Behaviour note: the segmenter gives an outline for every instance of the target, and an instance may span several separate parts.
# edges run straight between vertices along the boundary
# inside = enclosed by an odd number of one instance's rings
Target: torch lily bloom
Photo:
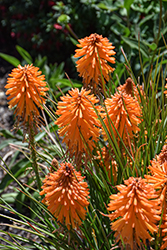
[[[163,210],[162,222],[161,227],[163,240],[164,244],[162,245],[160,249],[166,249],[167,245],[167,200],[167,145],[164,145],[162,149],[160,154],[155,157],[151,162],[151,164],[148,168],[151,170],[150,175],[145,175],[145,177],[149,184],[150,182],[156,190],[161,203],[161,213]]]
[[[155,200],[157,197],[155,190],[152,185],[146,184],[144,179],[131,177],[129,179],[124,181],[124,185],[121,184],[115,187],[120,191],[116,194],[112,194],[110,197],[110,202],[108,205],[108,210],[113,212],[107,216],[111,219],[111,229],[115,231],[116,242],[120,242],[123,241],[125,245],[131,249],[138,249],[141,245],[141,239],[145,245],[147,242],[153,240],[149,233],[150,232],[152,233],[157,232],[158,229],[156,224],[160,220],[159,211],[159,199]]]
[[[82,177],[80,172],[77,172],[74,168],[71,163],[64,162],[66,163],[61,163],[59,169],[56,171],[48,174],[45,178],[43,182],[42,190],[39,195],[45,195],[45,198],[41,201],[48,206],[48,210],[57,218],[58,222],[66,225],[69,230],[72,228],[74,229],[79,227],[82,223],[82,220],[85,220],[86,210],[89,204],[88,200],[88,196],[89,192],[87,183],[83,181],[85,177]]]
[[[116,92],[112,97],[105,100],[105,104],[107,112],[105,113],[104,114],[104,122],[112,138],[111,130],[110,132],[110,126],[113,130],[115,137],[118,138],[118,142],[119,138],[115,129],[116,128],[121,138],[125,141],[127,137],[127,132],[130,138],[132,138],[134,133],[135,135],[141,129],[137,126],[141,123],[141,114],[142,112],[139,104],[136,98],[131,97],[133,96],[128,95],[125,93],[120,93]],[[103,128],[103,134],[105,139],[107,140],[107,136]]]
[[[121,85],[117,88],[119,93],[127,93],[125,94],[129,95],[133,97],[136,97],[139,102],[141,101],[140,94],[143,95],[144,95],[144,90],[143,92],[142,86],[139,86],[137,89],[137,87],[131,78],[130,77],[126,80],[125,84]],[[139,87],[139,91],[138,89]]]
[[[40,125],[40,114],[38,108],[42,110],[42,105],[45,104],[45,96],[48,89],[46,86],[45,76],[40,74],[43,73],[36,67],[32,65],[26,65],[23,67],[19,64],[17,68],[14,68],[9,76],[7,83],[8,84],[4,87],[9,90],[7,90],[5,95],[10,95],[6,98],[11,101],[9,101],[9,108],[15,107],[14,113],[17,118],[17,125],[20,121],[23,126],[24,130],[35,129],[36,131],[36,126]]]
[[[107,62],[109,62],[113,64],[115,63],[115,58],[111,56],[116,54],[113,49],[115,48],[109,41],[107,38],[103,38],[102,35],[99,35],[95,33],[96,34],[92,34],[88,37],[83,38],[78,40],[79,42],[80,43],[76,45],[80,48],[75,50],[76,54],[73,56],[77,58],[82,57],[76,62],[77,66],[77,71],[81,74],[79,74],[82,78],[83,76],[83,81],[87,87],[88,85],[92,86],[95,91],[98,84],[102,85],[102,78],[101,74],[103,75],[104,81],[109,81],[109,73],[114,71],[114,67],[113,69]]]
[[[100,135],[100,127],[101,125],[98,119],[98,115],[97,115],[93,106],[97,104],[98,100],[93,94],[89,96],[90,90],[86,91],[83,87],[80,92],[76,87],[75,89],[70,90],[66,96],[61,97],[60,96],[61,100],[58,104],[58,108],[56,112],[57,115],[60,115],[55,122],[59,127],[59,135],[64,137],[63,142],[65,142],[68,147],[68,152],[69,150],[71,156],[74,155],[77,157],[83,153],[84,153],[88,156],[91,151],[92,151],[94,146],[95,146],[94,141],[97,141]],[[99,106],[94,106],[99,113],[102,108]]]

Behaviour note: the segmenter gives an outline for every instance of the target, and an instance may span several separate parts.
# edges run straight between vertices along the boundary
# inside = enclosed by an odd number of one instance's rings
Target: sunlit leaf
[[[2,58],[11,64],[16,67],[20,64],[22,63],[16,58],[12,56],[2,53],[0,53],[0,57]]]
[[[24,49],[18,45],[16,45],[16,48],[19,53],[22,57],[28,64],[32,64],[32,58],[28,52]]]

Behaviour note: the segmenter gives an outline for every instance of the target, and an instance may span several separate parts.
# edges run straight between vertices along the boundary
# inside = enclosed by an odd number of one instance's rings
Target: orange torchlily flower
[[[166,249],[167,245],[167,200],[167,145],[164,145],[162,150],[160,154],[155,157],[151,162],[151,165],[148,167],[151,171],[151,175],[145,175],[145,177],[149,183],[151,183],[153,186],[157,191],[157,193],[160,199],[161,205],[161,211],[163,211],[162,224],[161,223],[162,235],[164,243],[161,247],[161,249]]]
[[[110,131],[110,124],[115,136],[119,141],[119,138],[115,129],[113,128],[115,127],[119,133],[119,134],[122,138],[124,141],[127,137],[127,132],[129,135],[131,139],[133,137],[133,133],[135,134],[140,130],[138,126],[141,122],[141,114],[142,112],[139,104],[136,98],[131,97],[133,96],[128,95],[125,93],[120,93],[116,92],[113,97],[105,99],[105,104],[108,115],[104,112],[104,122],[109,131]],[[103,134],[105,139],[107,140],[107,136],[103,128]],[[112,138],[111,131],[110,133],[110,134]],[[114,126],[113,127],[112,122],[114,125]]]
[[[53,173],[49,173],[45,178],[43,182],[44,184],[42,187],[43,190],[40,192],[40,196],[46,194],[44,199],[41,201],[48,206],[48,210],[57,218],[58,222],[66,225],[69,230],[72,228],[74,229],[79,227],[82,223],[82,220],[85,220],[86,211],[85,209],[89,204],[88,200],[87,200],[89,192],[87,183],[83,181],[85,177],[82,177],[80,172],[77,172],[74,168],[71,163],[64,162],[66,163],[61,163],[59,169]]]
[[[78,40],[79,42],[80,43],[76,45],[80,48],[75,50],[76,54],[75,53],[74,57],[82,57],[76,62],[77,66],[77,71],[80,73],[79,76],[83,77],[83,82],[85,83],[86,87],[90,84],[94,89],[94,91],[100,82],[100,84],[102,83],[101,74],[101,70],[103,76],[106,81],[109,81],[109,73],[114,71],[114,68],[107,64],[107,62],[109,62],[113,64],[115,63],[115,58],[110,56],[112,56],[116,54],[113,49],[115,48],[109,41],[107,38],[103,38],[102,35],[99,35],[95,33],[96,34],[91,34],[90,36],[83,39]]]
[[[121,239],[122,239],[127,248],[130,247],[130,249],[138,249],[142,244],[140,240],[142,240],[145,245],[148,240],[151,241],[152,239],[148,231],[152,233],[157,232],[158,229],[156,225],[160,218],[159,213],[159,200],[153,200],[158,197],[155,193],[155,189],[150,184],[146,184],[144,179],[131,177],[129,179],[124,181],[125,186],[121,184],[115,187],[120,191],[116,194],[112,194],[110,197],[111,201],[108,205],[108,210],[113,212],[107,216],[111,219],[111,229],[115,231],[116,242],[119,242],[121,245]]]
[[[142,94],[143,96],[144,92],[141,85],[140,87],[139,85],[140,92],[139,92],[137,87],[131,78],[130,77],[126,80],[125,84],[121,85],[117,88],[119,93],[127,93],[125,94],[129,95],[133,97],[136,97],[138,101],[141,101],[140,94]]]
[[[45,76],[41,74],[38,67],[32,65],[26,65],[23,67],[19,64],[17,68],[14,68],[9,76],[7,83],[9,83],[4,87],[9,90],[7,90],[6,95],[10,95],[6,98],[11,101],[9,101],[9,108],[15,107],[14,113],[18,119],[18,122],[22,123],[25,130],[32,128],[36,130],[35,125],[39,125],[40,121],[40,114],[38,108],[42,109],[42,105],[46,103],[44,97],[48,88],[46,87]]]
[[[167,144],[165,144],[162,149],[160,154],[156,156],[155,162],[156,161],[158,161],[159,164],[162,164],[166,162],[167,160]],[[161,123],[161,120],[160,121]]]
[[[88,157],[89,153],[89,150],[92,151],[94,146],[95,146],[94,141],[98,140],[100,134],[100,130],[99,128],[101,125],[98,119],[98,117],[92,105],[98,104],[98,100],[93,94],[89,96],[90,90],[86,91],[83,87],[80,92],[77,88],[70,90],[66,96],[60,97],[62,101],[58,102],[58,108],[56,112],[57,115],[61,115],[58,118],[55,123],[60,127],[59,132],[59,136],[64,136],[63,142],[65,142],[68,147],[68,152],[69,150],[71,156],[74,155],[78,157],[84,152]],[[101,112],[99,111],[103,108],[96,106],[97,111]]]

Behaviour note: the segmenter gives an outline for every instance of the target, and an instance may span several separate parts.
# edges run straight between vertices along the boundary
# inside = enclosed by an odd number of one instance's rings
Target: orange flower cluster
[[[40,196],[46,194],[46,195],[42,202],[48,206],[48,210],[56,217],[59,222],[66,225],[69,230],[72,228],[74,229],[79,227],[82,223],[82,220],[85,220],[86,211],[85,209],[89,204],[88,200],[87,200],[89,192],[87,183],[83,181],[85,177],[82,177],[80,172],[77,172],[74,168],[71,163],[64,162],[66,163],[61,163],[59,168],[56,172],[50,173],[46,176],[44,180],[44,184],[42,187],[43,190],[40,192]]]
[[[144,94],[142,87],[143,86],[139,86],[139,91],[136,85],[135,85],[133,81],[130,77],[126,80],[125,84],[121,85],[117,88],[119,93],[124,93],[131,96],[136,98],[139,102],[141,101],[140,94],[144,95],[142,94]]]
[[[111,130],[110,132],[110,127],[113,129],[114,135],[118,140],[119,142],[119,138],[116,131],[117,130],[121,138],[125,141],[127,137],[127,133],[128,134],[130,138],[140,130],[138,126],[141,122],[141,109],[137,99],[132,97],[132,96],[125,93],[124,92],[120,93],[116,92],[111,98],[107,98],[105,101],[106,111],[107,109],[108,117],[106,113],[105,115],[104,122],[112,138]],[[103,128],[103,134],[105,139],[107,140],[107,138],[108,138]]]
[[[113,49],[115,48],[109,41],[107,38],[103,38],[102,35],[99,35],[95,33],[96,34],[91,34],[90,36],[83,39],[78,40],[79,42],[80,43],[76,45],[81,49],[75,49],[76,55],[75,53],[74,57],[82,57],[76,62],[77,64],[77,70],[80,74],[79,75],[84,78],[83,79],[83,80],[86,85],[86,87],[89,85],[93,86],[94,91],[100,82],[100,85],[102,81],[101,77],[101,71],[104,78],[108,81],[109,81],[109,73],[114,71],[114,67],[113,69],[107,62],[109,62],[113,64],[115,63],[115,58],[110,56],[112,56],[116,54]]]
[[[100,133],[100,126],[101,126],[96,113],[93,106],[97,104],[98,100],[93,94],[89,96],[90,90],[86,91],[83,87],[80,91],[76,88],[68,92],[66,96],[61,97],[62,101],[58,102],[58,108],[56,112],[57,115],[61,115],[58,118],[55,123],[60,127],[59,132],[59,136],[65,136],[63,140],[67,145],[71,156],[74,155],[77,157],[83,153],[85,153],[88,157],[89,153],[89,149],[91,152],[94,146],[95,146],[94,141],[98,140]],[[99,113],[102,109],[98,106],[95,107]]]
[[[15,107],[15,113],[19,121],[23,122],[23,127],[29,129],[33,127],[35,129],[35,125],[39,125],[39,120],[40,114],[38,108],[42,109],[42,106],[45,102],[44,96],[45,96],[48,89],[46,86],[45,77],[44,75],[41,75],[42,71],[37,71],[40,69],[32,65],[25,65],[23,68],[20,64],[18,67],[13,69],[11,74],[9,74],[10,78],[8,78],[7,85],[4,87],[9,90],[7,90],[6,95],[10,95],[6,98],[9,100],[9,108],[11,108]]]
[[[153,184],[153,186],[157,191],[157,193],[160,199],[161,205],[161,213],[163,210],[162,225],[161,223],[162,235],[164,243],[161,247],[161,249],[166,249],[167,247],[167,145],[164,145],[162,150],[160,154],[154,159],[151,162],[151,166],[149,166],[152,175],[145,175],[145,177],[149,183]]]
[[[152,161],[156,161],[161,165],[167,161],[167,145],[165,144],[162,149],[160,154],[156,156],[156,158]]]
[[[158,228],[157,229],[156,223],[160,220],[159,211],[159,200],[153,200],[159,196],[155,194],[155,191],[152,185],[146,183],[142,178],[138,178],[130,177],[129,179],[124,181],[124,185],[118,185],[117,188],[119,191],[119,193],[110,195],[111,202],[108,205],[108,210],[113,212],[107,216],[111,219],[111,229],[115,231],[116,242],[120,242],[121,245],[121,240],[123,240],[124,244],[131,249],[138,249],[141,245],[141,239],[145,245],[148,239],[149,241],[153,240],[148,231],[152,233],[157,232]]]

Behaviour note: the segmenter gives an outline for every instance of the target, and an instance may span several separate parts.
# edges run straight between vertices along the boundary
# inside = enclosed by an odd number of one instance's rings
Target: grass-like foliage
[[[122,47],[122,57],[124,57],[124,71],[128,77],[124,80],[117,75],[117,83],[115,83],[112,76],[114,68],[117,72],[117,64],[114,45],[101,35],[93,34],[78,41],[77,57],[76,68],[83,80],[79,83],[59,76],[61,72],[61,67],[56,70],[52,67],[49,74],[45,76],[38,67],[32,65],[18,66],[9,75],[6,86],[10,108],[14,108],[15,120],[15,133],[2,129],[0,133],[6,138],[0,145],[0,150],[10,144],[12,159],[7,165],[6,161],[7,157],[1,158],[1,167],[6,174],[0,184],[1,197],[0,202],[2,225],[9,229],[14,228],[13,232],[0,229],[0,249],[44,249],[49,250],[56,249],[60,250],[71,249],[99,250],[120,249],[167,249],[167,149],[166,144],[167,136],[167,115],[166,102],[167,86],[165,82],[166,74],[165,57],[158,48],[158,39],[149,65],[142,59],[140,39],[138,39],[138,56],[140,63],[140,73],[137,77],[133,72],[130,61]],[[14,186],[11,194],[5,194],[5,190],[9,185]],[[16,233],[16,229],[25,231],[25,237],[21,237]],[[10,241],[3,237],[5,234],[10,236]],[[163,42],[167,50],[166,41],[162,35]],[[24,56],[30,57],[24,50]]]

